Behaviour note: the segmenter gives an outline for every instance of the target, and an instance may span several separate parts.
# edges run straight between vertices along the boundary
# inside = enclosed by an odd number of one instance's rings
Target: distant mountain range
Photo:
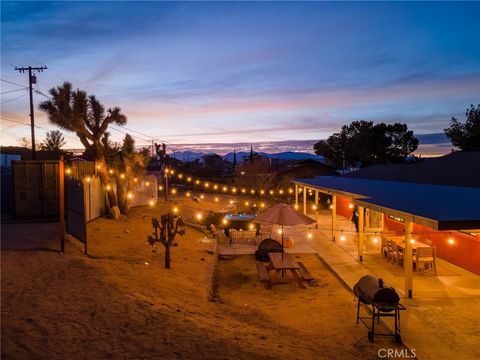
[[[271,154],[263,152],[255,152],[255,153],[270,159],[288,160],[301,160],[310,159],[315,160],[320,162],[324,162],[324,158],[322,156],[311,154],[312,153],[287,151],[288,152],[271,153]],[[196,160],[201,158],[205,155],[214,154],[210,152],[206,153],[194,151],[175,151],[175,158],[182,161],[187,162]],[[249,157],[250,152],[245,151],[241,151],[236,153],[237,164],[241,164],[244,160],[244,159]],[[231,152],[222,156],[223,159],[233,163],[234,154]],[[168,155],[173,156],[174,154],[171,153]]]

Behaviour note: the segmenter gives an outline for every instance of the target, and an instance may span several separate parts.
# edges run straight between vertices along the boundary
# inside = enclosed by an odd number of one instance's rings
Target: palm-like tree
[[[49,90],[52,99],[41,103],[38,107],[47,114],[50,122],[65,130],[75,132],[86,149],[95,155],[95,159],[100,166],[99,170],[100,178],[105,185],[110,183],[109,175],[107,170],[103,145],[101,139],[110,124],[124,125],[127,121],[127,117],[122,113],[119,107],[108,108],[105,112],[105,107],[100,103],[94,95],[88,96],[86,92],[78,89],[72,91],[72,84],[66,81],[63,85]],[[118,216],[118,204],[116,196],[111,190],[107,192],[112,214],[116,219]]]

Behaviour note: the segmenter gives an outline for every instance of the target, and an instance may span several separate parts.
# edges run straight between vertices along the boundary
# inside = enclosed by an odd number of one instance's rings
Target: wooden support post
[[[299,188],[297,184],[295,184],[295,206],[296,204],[298,208],[298,192]]]
[[[59,214],[60,218],[59,220],[60,242],[60,251],[64,254],[65,246],[65,190],[64,183],[65,185],[64,176],[65,171],[64,168],[64,163],[63,156],[61,156],[59,161],[59,165],[58,170],[59,168]]]
[[[332,241],[335,241],[336,222],[336,196],[334,193],[332,196],[331,208],[332,224]]]
[[[315,190],[315,204],[318,210],[319,200],[319,191],[317,190]]]
[[[358,259],[361,263],[363,260],[363,254],[365,242],[364,223],[365,225],[364,216],[364,207],[360,206],[358,208],[359,215],[358,220]]]
[[[303,188],[303,214],[306,215],[307,215],[307,188],[305,185]]]
[[[404,262],[403,267],[404,265],[405,290],[405,294],[408,298],[412,298],[413,294],[413,260],[412,262],[413,257],[413,253],[411,241],[412,239],[413,224],[411,221],[405,220],[404,229],[404,237],[405,245]]]
[[[319,191],[317,190],[315,190],[315,226],[318,230],[318,220],[319,202]]]

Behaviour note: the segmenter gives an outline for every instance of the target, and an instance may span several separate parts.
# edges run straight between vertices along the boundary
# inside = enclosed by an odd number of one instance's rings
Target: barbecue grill
[[[255,257],[257,261],[261,261],[266,262],[270,261],[268,255],[268,253],[273,252],[283,252],[283,249],[281,244],[277,241],[270,238],[267,238],[262,241],[259,245],[257,250],[255,253]]]
[[[382,279],[369,275],[365,275],[356,283],[353,289],[354,295],[358,297],[357,314],[357,325],[360,321],[368,328],[368,338],[370,342],[374,341],[375,336],[393,336],[396,342],[401,343],[400,326],[400,311],[407,309],[403,305],[399,303],[400,298],[394,288],[390,287],[385,287]],[[394,330],[385,332],[375,332],[375,325],[377,325],[377,331],[381,324],[384,329],[388,329],[387,325],[380,318],[394,318]],[[362,303],[371,306],[372,317],[360,317],[360,304]]]

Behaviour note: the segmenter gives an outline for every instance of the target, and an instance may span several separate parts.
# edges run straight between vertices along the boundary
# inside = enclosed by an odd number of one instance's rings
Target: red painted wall
[[[415,239],[419,241],[427,239],[431,240],[436,247],[438,257],[472,272],[480,275],[480,237],[468,235],[457,231],[437,231],[421,225],[413,224],[413,234]],[[385,228],[385,232],[393,232],[399,234],[403,234],[404,230],[404,224],[400,222],[385,216],[384,220]],[[449,237],[453,239],[455,243],[451,244],[448,241]]]
[[[337,209],[336,213],[343,216],[349,218],[347,219],[351,219],[353,209],[350,209],[349,206],[352,202],[352,198],[342,197],[337,195],[336,202]]]

